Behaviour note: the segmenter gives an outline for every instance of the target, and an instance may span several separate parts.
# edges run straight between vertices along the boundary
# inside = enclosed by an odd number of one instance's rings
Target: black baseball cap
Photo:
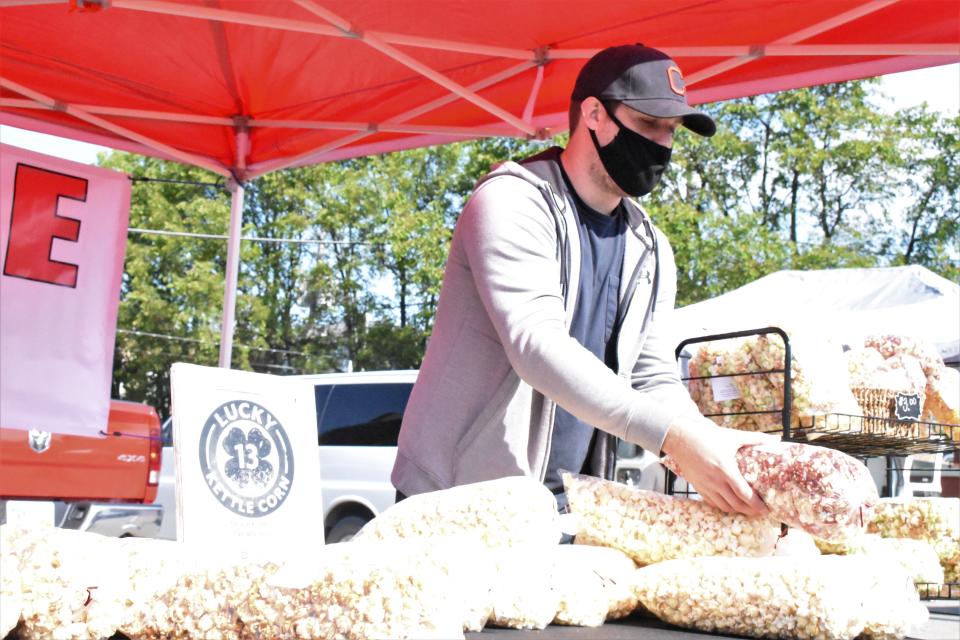
[[[711,117],[690,107],[686,100],[686,90],[682,74],[677,64],[664,52],[639,44],[610,47],[602,50],[589,59],[579,73],[570,100],[579,101],[592,96],[604,101],[619,101],[636,110],[654,117],[681,117],[685,127],[702,136],[713,136],[717,127]]]

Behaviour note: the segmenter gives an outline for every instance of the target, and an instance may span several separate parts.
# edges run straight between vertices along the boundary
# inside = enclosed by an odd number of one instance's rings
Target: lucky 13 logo
[[[273,512],[282,505],[289,494],[293,481],[294,463],[291,445],[284,428],[270,411],[257,403],[246,400],[236,400],[223,403],[207,417],[200,439],[199,450],[201,469],[208,488],[223,506],[236,514],[247,517],[263,517]]]

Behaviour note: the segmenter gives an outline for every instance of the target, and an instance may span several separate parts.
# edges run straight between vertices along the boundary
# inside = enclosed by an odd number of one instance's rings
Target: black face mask
[[[624,126],[604,104],[605,110],[610,118],[618,125],[619,131],[611,142],[604,146],[600,146],[595,132],[590,128],[590,134],[603,166],[614,182],[623,192],[633,197],[640,197],[649,193],[657,184],[670,160],[672,149],[658,144]]]

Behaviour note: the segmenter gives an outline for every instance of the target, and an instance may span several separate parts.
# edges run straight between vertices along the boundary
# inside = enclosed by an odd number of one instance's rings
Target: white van
[[[316,401],[322,496],[327,543],[349,539],[368,521],[395,502],[396,492],[389,478],[395,461],[402,416],[417,375],[416,370],[407,370],[297,376],[313,382]]]
[[[395,502],[395,490],[390,481],[402,415],[417,375],[417,370],[319,374],[293,377],[313,382],[315,395],[321,479],[321,494],[325,528],[325,538],[328,543],[348,540],[368,521]],[[172,421],[168,419],[162,430],[164,445],[160,480],[156,504],[163,505],[163,517],[158,538],[176,539],[176,507],[174,455],[172,445]]]
[[[325,527],[325,538],[328,543],[348,540],[367,522],[394,503],[396,492],[390,480],[402,416],[418,372],[414,370],[320,374],[293,376],[313,383],[316,410],[321,479],[321,495]],[[163,505],[163,515],[158,538],[176,539],[175,473],[171,420],[163,424],[164,450],[156,504]],[[641,473],[655,460],[638,447],[621,441],[614,475],[619,482],[639,486]],[[648,474],[650,483],[662,482],[663,473]]]

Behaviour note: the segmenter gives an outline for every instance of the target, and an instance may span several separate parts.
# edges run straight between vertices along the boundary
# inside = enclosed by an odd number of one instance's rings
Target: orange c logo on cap
[[[668,80],[671,90],[678,95],[684,96],[685,92],[685,85],[681,71],[677,66],[672,66],[667,69]]]

